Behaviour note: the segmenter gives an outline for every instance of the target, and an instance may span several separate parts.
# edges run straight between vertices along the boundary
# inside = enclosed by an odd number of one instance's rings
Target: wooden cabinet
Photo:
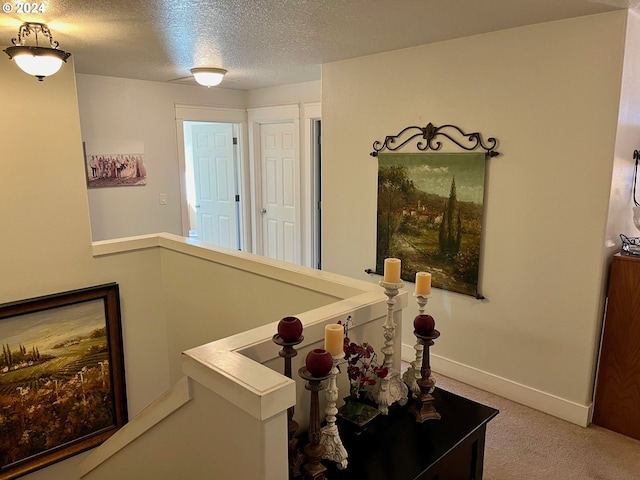
[[[608,300],[603,333],[594,405],[593,423],[603,427],[640,440],[640,257],[616,254],[611,265],[608,294]]]

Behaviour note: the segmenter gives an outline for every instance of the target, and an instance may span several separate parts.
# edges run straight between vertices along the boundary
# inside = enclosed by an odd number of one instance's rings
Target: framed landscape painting
[[[379,153],[376,272],[382,275],[384,259],[390,257],[402,259],[402,280],[414,282],[416,272],[424,271],[432,273],[432,286],[480,298],[478,285],[483,217],[485,171],[486,153]]]
[[[16,478],[96,446],[100,444],[127,422],[127,414],[118,284],[113,283],[0,305],[0,340],[2,347],[0,354],[0,479]]]

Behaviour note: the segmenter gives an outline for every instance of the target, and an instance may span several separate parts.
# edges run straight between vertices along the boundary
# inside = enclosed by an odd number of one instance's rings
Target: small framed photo
[[[16,478],[99,445],[128,421],[126,398],[119,293],[118,284],[112,283],[9,303],[0,305],[0,341],[2,345],[0,353],[0,479]]]

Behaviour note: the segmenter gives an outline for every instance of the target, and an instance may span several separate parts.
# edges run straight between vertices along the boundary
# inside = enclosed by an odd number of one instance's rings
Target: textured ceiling
[[[16,12],[18,1],[4,0],[3,11],[13,11],[0,14],[0,46],[9,46],[21,23],[27,21],[47,22],[61,49],[72,52],[77,72],[165,82],[189,76],[190,68],[206,66],[226,68],[229,72],[220,87],[246,90],[276,85],[318,80],[322,63],[334,61],[520,26],[632,7],[639,0],[100,0],[53,0],[37,3],[44,6],[44,13],[20,14]]]

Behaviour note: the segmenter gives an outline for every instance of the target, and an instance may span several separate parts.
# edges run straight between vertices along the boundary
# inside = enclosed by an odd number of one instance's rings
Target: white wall
[[[295,316],[305,311],[330,303],[334,298],[303,288],[299,288],[270,278],[211,262],[205,262],[192,256],[164,251],[162,257],[163,281],[163,309],[168,320],[168,353],[170,360],[170,371],[172,384],[182,376],[180,360],[180,353],[190,348],[272,322],[276,322],[287,316]]]
[[[144,81],[102,76],[79,74],[77,78],[82,137],[87,144],[101,142],[129,144],[135,142],[144,144],[145,163],[147,171],[147,186],[134,187],[99,188],[88,191],[93,241],[160,232],[182,234],[180,203],[180,182],[177,139],[174,105],[178,104],[240,108],[280,105],[284,104],[316,102],[322,97],[320,81],[245,91]],[[167,197],[167,205],[160,205],[159,196],[163,192]]]
[[[535,396],[536,407],[562,415],[565,408],[585,420],[591,400],[596,348],[602,312],[605,254],[604,246],[623,57],[626,11],[530,26],[323,65],[323,262],[326,270],[366,279],[364,269],[375,266],[377,161],[369,155],[373,143],[410,125],[452,124],[498,138],[500,156],[489,160],[486,184],[484,243],[480,290],[487,300],[480,302],[471,297],[435,290],[426,310],[433,315],[442,334],[433,349],[435,367],[523,402]],[[405,318],[404,344],[413,345],[411,318]]]
[[[446,361],[485,375],[584,406],[590,402],[604,269],[605,233],[620,88],[626,17],[625,11],[517,29],[330,64],[323,67],[324,165],[324,260],[326,269],[359,278],[374,263],[376,163],[369,155],[372,142],[412,124],[452,123],[498,137],[503,155],[489,161],[482,293],[489,299],[484,304],[460,295],[435,291],[427,310],[435,316],[442,335],[432,351]],[[124,80],[81,76],[77,95],[71,61],[56,75],[40,83],[20,72],[11,61],[0,62],[0,80],[5,92],[0,127],[0,219],[0,303],[113,281],[121,285],[129,411],[133,416],[168,387],[167,340],[157,282],[161,277],[155,250],[141,252],[135,264],[122,255],[93,259],[82,147],[83,135],[100,136],[103,125],[114,138],[141,139],[154,150],[146,152],[150,175],[154,173],[155,157],[173,157],[176,145],[154,135],[157,130],[175,137],[175,121],[163,128],[137,119],[145,112],[167,112],[167,104],[155,111],[155,101]],[[24,478],[53,480],[69,478],[80,456]],[[638,102],[632,90],[635,66],[624,76],[623,101]],[[140,204],[153,204],[169,173],[156,174],[150,199],[141,199]],[[616,158],[628,159],[628,150],[617,131]],[[82,117],[96,120],[80,133],[78,98],[82,101]],[[121,116],[115,100],[139,106]],[[620,116],[635,129],[635,108]],[[630,43],[638,32],[636,18],[629,21]],[[178,187],[165,184],[170,203]],[[170,222],[179,231],[179,213],[174,213]],[[196,103],[188,93],[180,102]],[[106,96],[85,97],[103,89]],[[382,71],[379,65],[390,65],[395,68]]]
[[[157,295],[160,272],[157,251],[141,251],[136,262],[128,262],[122,257],[93,259],[76,90],[72,61],[54,76],[41,83],[23,73],[11,62],[0,62],[0,79],[4,92],[12,92],[3,97],[3,109],[0,118],[0,163],[3,173],[0,177],[0,217],[2,221],[0,232],[0,302],[12,301],[115,281],[120,287],[128,403],[130,414],[135,415],[170,386],[166,353],[166,331]],[[53,480],[70,478],[81,455],[49,468],[32,474],[24,478]],[[140,348],[151,345],[158,348]]]
[[[620,240],[619,235],[624,234],[630,237],[636,237],[640,235],[633,222],[633,179],[635,162],[633,156],[634,150],[640,149],[640,90],[638,86],[640,82],[640,18],[637,13],[630,12],[627,21],[627,30],[622,81],[620,107],[616,140],[614,163],[607,228],[607,246],[612,252],[619,249]],[[640,189],[637,196],[640,202]]]
[[[264,458],[270,458],[266,452],[286,452],[286,411],[263,422],[246,414],[243,410],[197,382],[192,382],[193,400],[165,419],[148,434],[140,437],[82,478],[94,480],[109,480],[115,478],[143,480],[224,478],[229,479],[253,479],[276,478],[265,474]],[[281,464],[277,464],[279,471],[283,469]]]
[[[140,142],[144,144],[145,164],[147,171],[147,186],[90,189],[89,200],[93,240],[102,240],[157,232],[182,233],[181,218],[178,148],[174,107],[175,103],[227,107],[245,107],[245,92],[220,88],[211,88],[80,74],[77,79],[82,133],[82,139],[86,142]],[[160,205],[159,196],[163,192],[167,197],[167,205]]]
[[[247,91],[246,102],[247,108],[252,108],[281,105],[295,103],[306,103],[317,102],[321,100],[322,92],[321,81],[315,81],[296,84],[286,85],[259,89]]]

